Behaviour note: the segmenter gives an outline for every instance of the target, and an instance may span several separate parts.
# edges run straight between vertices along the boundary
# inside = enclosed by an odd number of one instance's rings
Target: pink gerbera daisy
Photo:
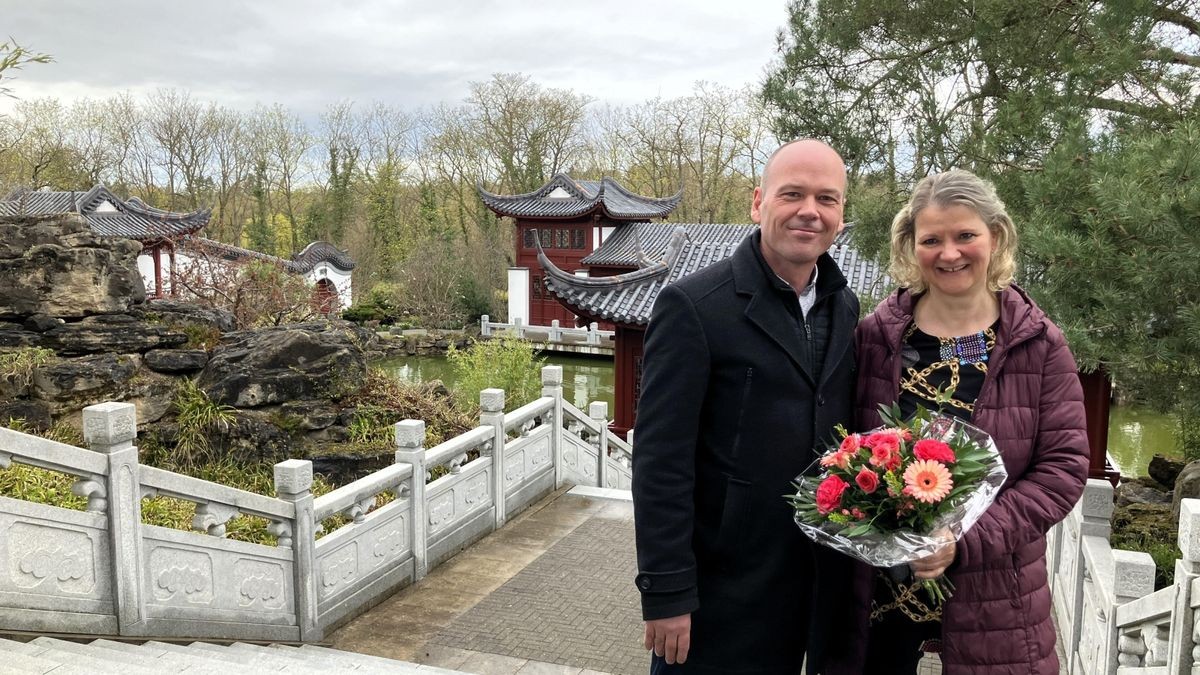
[[[919,501],[930,504],[940,502],[949,493],[953,486],[952,476],[946,466],[939,462],[931,460],[920,460],[910,464],[904,473],[903,477],[908,493]]]

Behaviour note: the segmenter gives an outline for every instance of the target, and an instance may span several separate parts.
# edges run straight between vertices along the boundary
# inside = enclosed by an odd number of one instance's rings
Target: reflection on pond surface
[[[588,403],[595,401],[608,402],[610,417],[614,410],[614,371],[612,360],[553,354],[543,354],[545,365],[560,365],[563,369],[564,399],[586,412]],[[385,369],[404,382],[422,382],[439,379],[452,388],[456,380],[453,368],[446,358],[438,356],[407,356],[380,361],[371,365]]]
[[[1109,451],[1124,476],[1145,476],[1149,462],[1155,453],[1175,457],[1180,456],[1174,433],[1174,421],[1170,416],[1142,406],[1115,406],[1111,409],[1109,429]]]
[[[1109,431],[1109,452],[1125,475],[1146,475],[1146,469],[1152,456],[1157,453],[1178,457],[1180,453],[1175,444],[1174,423],[1170,416],[1142,406],[1114,406],[1111,411]],[[608,402],[611,416],[614,403],[614,376],[612,360],[553,354],[546,356],[546,364],[561,365],[564,371],[564,397],[585,412],[587,404],[593,401]],[[452,367],[444,357],[430,356],[412,356],[386,360],[375,364],[389,371],[402,381],[419,382],[439,379],[452,387],[455,379]]]

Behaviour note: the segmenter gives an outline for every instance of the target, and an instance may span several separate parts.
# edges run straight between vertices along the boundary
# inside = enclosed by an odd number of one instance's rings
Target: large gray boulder
[[[1122,482],[1116,490],[1115,499],[1115,506],[1122,507],[1131,504],[1171,504],[1171,495],[1169,490],[1165,490],[1152,479],[1146,478]]]
[[[1177,477],[1174,486],[1171,505],[1172,523],[1177,525],[1179,517],[1181,501],[1185,499],[1191,499],[1200,498],[1200,459],[1186,464]]]
[[[1158,483],[1169,488],[1174,485],[1177,478],[1187,462],[1183,459],[1170,457],[1160,454],[1155,454],[1150,461],[1147,470],[1147,474]]]
[[[129,355],[103,354],[71,359],[60,359],[39,368],[33,373],[33,398],[55,402],[74,402],[85,401],[98,403],[107,399],[120,400],[126,386],[138,371],[140,364],[137,356]]]
[[[147,367],[155,371],[165,373],[188,373],[200,370],[206,365],[209,359],[208,353],[201,349],[155,349],[144,353],[144,362]]]
[[[41,333],[39,344],[52,349],[64,356],[105,353],[136,353],[161,348],[167,348],[185,344],[189,337],[183,333],[174,331],[164,326],[145,323],[128,314],[114,314],[89,317],[79,321],[64,324]]]
[[[192,325],[209,327],[220,333],[232,332],[235,327],[235,321],[232,313],[225,310],[209,308],[177,300],[157,299],[131,309],[131,313],[148,322],[161,324],[173,327],[180,327]]]
[[[311,322],[272,328],[228,333],[212,354],[211,359],[198,378],[198,384],[214,402],[239,408],[252,408],[302,400],[338,400],[356,387],[366,373],[365,345],[374,338],[370,333],[347,322]]]
[[[135,303],[144,301],[146,292],[135,261],[142,246],[134,240],[96,237],[82,217],[74,214],[52,216],[0,218],[0,318],[11,319],[37,314],[68,318],[123,312]]]

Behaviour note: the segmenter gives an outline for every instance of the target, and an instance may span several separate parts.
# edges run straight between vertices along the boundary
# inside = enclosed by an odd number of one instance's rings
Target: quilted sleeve
[[[1087,478],[1089,457],[1082,389],[1073,357],[1059,329],[1051,324],[1044,338],[1050,343],[1046,353],[1038,403],[1038,421],[1030,464],[1024,474],[1009,486],[958,544],[956,565],[969,566],[1000,556],[1008,555],[1046,533],[1052,526],[1064,518],[1082,495]]]

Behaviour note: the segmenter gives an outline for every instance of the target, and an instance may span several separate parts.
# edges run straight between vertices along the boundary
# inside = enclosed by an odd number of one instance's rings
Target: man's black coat
[[[838,598],[834,571],[827,574],[820,562],[837,558],[815,548],[796,526],[784,495],[793,492],[792,482],[834,438],[834,425],[850,423],[855,378],[853,336],[859,304],[835,262],[827,254],[818,259],[817,302],[803,323],[795,292],[769,270],[759,251],[761,234],[757,231],[741,243],[733,255],[661,290],[646,334],[642,390],[638,405],[633,463],[633,486],[639,573],[636,579],[646,620],[692,613],[691,651],[683,670],[701,673],[798,673],[806,646],[811,642],[809,671],[819,664],[821,648],[838,637],[825,634],[824,612],[838,609],[812,597],[816,577]],[[807,329],[828,329],[823,368],[812,368],[814,341],[805,335]]]

